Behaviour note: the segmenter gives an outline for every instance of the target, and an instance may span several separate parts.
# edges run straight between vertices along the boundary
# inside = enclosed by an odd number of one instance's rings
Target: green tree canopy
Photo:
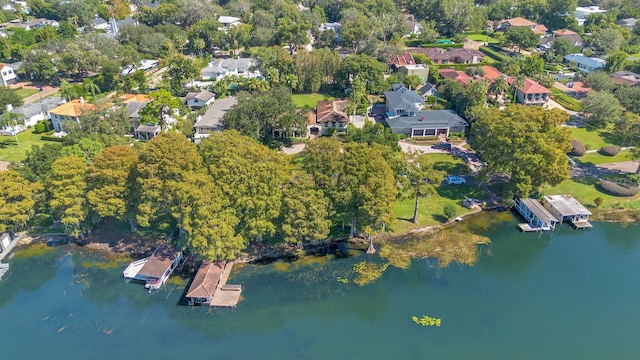
[[[557,109],[548,110],[537,107],[530,107],[519,105],[509,105],[506,110],[491,109],[480,119],[475,122],[472,131],[471,144],[483,161],[487,163],[484,170],[486,174],[498,173],[508,175],[510,179],[506,191],[507,196],[515,195],[525,197],[544,184],[556,185],[569,177],[569,165],[565,154],[571,150],[571,133],[567,128],[558,126],[568,119],[568,114]]]
[[[613,94],[600,91],[591,91],[583,101],[582,111],[586,116],[588,120],[588,125],[595,128],[603,128],[618,121],[622,114],[623,108],[618,100]]]
[[[50,211],[55,218],[60,220],[65,227],[65,231],[72,236],[79,236],[82,232],[84,223],[88,215],[88,207],[86,201],[87,184],[86,180],[88,167],[84,159],[74,155],[59,158],[53,162],[50,172],[45,180],[45,187],[48,197]]]
[[[39,183],[31,183],[15,171],[10,170],[0,172],[0,232],[4,232],[10,230],[15,232],[25,227],[30,219],[35,215],[35,209],[43,188]]]

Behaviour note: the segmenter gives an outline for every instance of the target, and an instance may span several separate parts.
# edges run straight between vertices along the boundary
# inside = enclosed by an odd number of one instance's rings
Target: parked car
[[[430,147],[434,149],[447,150],[451,150],[452,146],[451,143],[447,142],[441,142],[434,144]]]
[[[448,175],[446,178],[446,180],[447,184],[451,185],[455,185],[466,184],[466,180],[464,177],[453,175]]]

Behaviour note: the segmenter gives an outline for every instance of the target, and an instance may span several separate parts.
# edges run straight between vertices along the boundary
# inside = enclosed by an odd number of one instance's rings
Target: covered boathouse
[[[167,280],[179,264],[183,257],[182,251],[163,246],[159,246],[150,257],[139,260],[133,262],[124,270],[123,275],[126,279],[145,282],[145,288],[149,289],[149,292],[160,288]]]
[[[231,285],[226,283],[233,267],[233,262],[220,262],[210,263],[203,260],[185,296],[190,305],[201,304],[208,304],[212,307],[218,307],[235,308],[240,299],[242,291],[241,285]]]
[[[559,222],[569,222],[574,228],[579,229],[591,228],[593,226],[588,222],[589,217],[592,213],[574,198],[570,195],[549,195],[544,197],[545,203],[545,207],[551,214],[557,218]]]
[[[523,232],[538,231],[546,231],[553,230],[558,222],[558,219],[553,215],[539,202],[535,199],[529,198],[521,199],[516,197],[515,202],[515,208],[528,223],[524,223],[518,224],[518,228]]]
[[[220,280],[221,275],[224,269],[224,264],[219,262],[211,263],[205,260],[201,264],[185,296],[189,304],[189,305],[202,304],[210,304]]]

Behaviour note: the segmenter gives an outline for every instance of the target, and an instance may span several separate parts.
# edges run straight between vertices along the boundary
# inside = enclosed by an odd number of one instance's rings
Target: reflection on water
[[[620,227],[614,224],[596,224],[591,231],[575,231],[564,225],[547,234],[520,234],[515,228],[515,220],[502,214],[497,215],[468,223],[461,233],[482,228],[491,240],[490,255],[481,255],[473,267],[455,264],[441,270],[433,259],[414,260],[406,270],[390,266],[378,280],[366,286],[337,281],[338,277],[354,278],[353,266],[363,261],[384,265],[385,259],[363,255],[340,258],[331,255],[292,262],[279,261],[268,264],[235,266],[231,281],[243,286],[244,299],[236,309],[213,309],[178,305],[189,279],[174,278],[162,289],[149,295],[141,283],[126,283],[120,273],[127,263],[124,259],[112,259],[72,246],[58,247],[35,257],[17,257],[12,260],[10,275],[0,283],[0,330],[3,349],[2,358],[103,359],[222,357],[237,359],[408,359],[429,358],[510,359],[633,359],[639,354],[640,312],[636,311],[640,290],[640,247],[615,244],[606,234],[614,234],[638,242],[638,226]],[[441,318],[441,327],[415,325],[412,316]]]

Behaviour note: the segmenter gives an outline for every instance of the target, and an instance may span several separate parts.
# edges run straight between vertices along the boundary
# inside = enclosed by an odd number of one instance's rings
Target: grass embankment
[[[574,161],[575,160],[584,165],[594,165],[612,163],[619,162],[628,161],[632,160],[631,153],[629,150],[621,150],[617,155],[613,156],[602,155],[601,153],[597,152],[590,152],[581,157],[574,157]]]
[[[296,94],[292,95],[292,100],[296,107],[301,108],[306,106],[310,108],[316,108],[318,101],[330,101],[335,99],[330,96],[322,94],[314,93],[310,94]]]
[[[572,136],[586,147],[587,150],[597,150],[607,145],[612,144],[607,140],[612,138],[612,134],[609,129],[591,129],[583,127],[571,127]]]
[[[581,102],[564,93],[564,91],[555,87],[550,88],[551,94],[551,98],[559,104],[569,110],[574,111],[582,111],[582,106]]]
[[[27,151],[30,150],[33,145],[42,145],[47,142],[42,140],[41,139],[42,134],[35,134],[32,129],[27,129],[17,135],[19,143],[18,145],[14,136],[0,136],[0,161],[18,162],[23,160]]]
[[[445,223],[450,220],[443,216],[444,208],[448,205],[452,205],[456,211],[456,216],[470,211],[460,204],[465,198],[484,198],[484,193],[474,185],[469,184],[463,185],[448,185],[444,183],[437,189],[437,193],[426,197],[420,198],[418,210],[418,224],[411,223],[413,215],[415,202],[415,198],[409,194],[395,203],[394,214],[397,219],[395,224],[389,229],[392,234],[401,234],[406,233],[413,229],[422,227],[439,225]],[[436,163],[435,167],[446,172],[448,174],[469,174],[470,170],[468,166],[463,160],[444,153],[430,154]]]
[[[482,42],[487,43],[496,43],[500,42],[497,39],[487,35],[481,34],[465,34],[466,38],[468,38],[474,41]]]
[[[581,178],[579,179],[569,179],[554,187],[546,187],[542,190],[543,195],[564,194],[572,195],[576,199],[585,206],[593,209],[597,208],[595,199],[600,198],[604,201],[599,208],[601,210],[614,210],[618,209],[636,210],[640,210],[640,195],[629,197],[617,197],[598,191],[598,180],[593,178]]]

